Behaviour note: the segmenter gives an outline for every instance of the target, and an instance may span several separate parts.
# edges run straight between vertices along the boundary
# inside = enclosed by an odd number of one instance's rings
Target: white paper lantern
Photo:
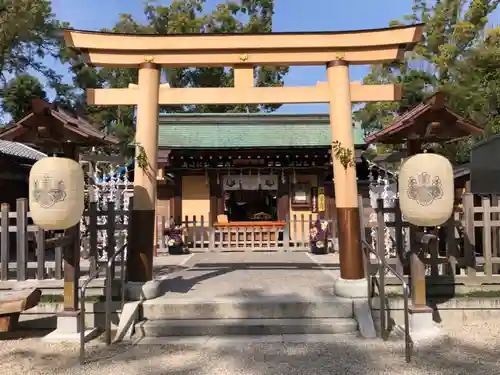
[[[83,214],[84,208],[84,174],[82,168],[79,163],[71,159],[55,157],[47,157],[38,161],[32,166],[29,177],[29,209],[34,223],[44,229],[51,230],[60,230],[67,229],[79,223]]]
[[[454,200],[454,188],[453,169],[449,160],[442,156],[437,154],[422,153],[411,157],[404,161],[401,167],[398,179],[400,198],[400,205],[402,214],[407,221],[412,224],[418,226],[437,226],[442,224],[448,220],[452,213]]]

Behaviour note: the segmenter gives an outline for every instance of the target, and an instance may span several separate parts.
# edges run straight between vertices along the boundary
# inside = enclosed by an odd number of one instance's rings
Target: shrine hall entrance
[[[217,215],[217,221],[214,225],[214,238],[213,248],[222,251],[241,251],[247,249],[254,251],[275,250],[283,246],[284,230],[286,223],[278,220],[277,204],[278,184],[278,174],[263,174],[259,172],[253,174],[249,173],[234,175],[223,175],[222,180],[222,188],[224,208],[223,214]]]
[[[274,174],[264,175],[256,174],[251,174],[232,176],[229,175],[223,176],[223,182],[222,186],[224,202],[224,215],[227,217],[221,219],[226,222],[256,222],[277,221],[277,206],[278,176]]]
[[[226,215],[229,222],[236,222],[241,221],[245,222],[252,221],[256,222],[269,221],[277,221],[277,196],[276,198],[277,191],[273,192],[258,190],[259,191],[247,190],[237,190],[239,191],[225,192],[224,201],[226,209]]]

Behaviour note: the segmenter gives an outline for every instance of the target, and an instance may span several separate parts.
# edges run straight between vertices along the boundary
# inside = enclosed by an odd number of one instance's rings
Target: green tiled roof
[[[173,114],[159,116],[159,147],[177,149],[182,148],[199,149],[216,148],[220,149],[227,148],[244,148],[265,147],[269,148],[288,147],[327,147],[331,145],[331,135],[328,115],[254,114]],[[355,144],[364,145],[362,130],[357,127],[353,127]]]

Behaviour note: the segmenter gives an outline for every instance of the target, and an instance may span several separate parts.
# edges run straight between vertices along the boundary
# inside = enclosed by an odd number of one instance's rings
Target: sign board
[[[318,212],[325,212],[326,210],[325,192],[324,187],[319,187],[318,190],[318,200],[317,198],[318,204]]]

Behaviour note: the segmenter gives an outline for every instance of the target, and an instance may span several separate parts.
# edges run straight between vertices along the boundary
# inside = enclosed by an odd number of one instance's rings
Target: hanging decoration
[[[83,164],[88,163],[87,180],[85,187],[87,199],[87,205],[95,205],[96,212],[103,212],[107,211],[110,203],[113,203],[116,211],[123,212],[129,212],[131,200],[133,196],[133,182],[130,180],[128,167],[122,167],[118,164],[105,161],[96,161],[98,162],[80,162]],[[91,255],[97,256],[100,262],[108,260],[108,252],[109,234],[106,229],[107,219],[107,215],[97,215],[97,222],[98,228],[104,228],[97,230],[97,249],[90,249]],[[116,229],[114,233],[114,250],[117,251],[127,240],[128,214],[122,214],[115,217],[116,224],[122,229]],[[80,222],[81,242],[81,250],[82,254],[88,253],[90,238],[89,217],[85,215]],[[126,249],[123,255],[126,259]],[[97,254],[93,253],[96,250]]]
[[[260,186],[261,189],[267,191],[278,190],[278,176],[274,174],[269,174],[271,175],[262,175]]]
[[[395,181],[389,177],[387,173],[382,177],[380,172],[376,181],[374,178],[372,172],[370,172],[369,177],[370,184],[369,188],[370,204],[373,210],[369,217],[369,222],[375,224],[371,226],[371,239],[376,249],[378,245],[377,242],[379,228],[377,226],[377,214],[378,200],[382,199],[384,209],[395,207],[398,198],[397,185]],[[395,235],[395,228],[384,225],[384,247],[386,257],[392,257],[396,256]],[[384,223],[394,222],[395,218],[395,213],[384,213]],[[405,237],[404,232],[402,237]]]
[[[318,188],[316,187],[311,187],[311,212],[314,213],[318,213]]]

